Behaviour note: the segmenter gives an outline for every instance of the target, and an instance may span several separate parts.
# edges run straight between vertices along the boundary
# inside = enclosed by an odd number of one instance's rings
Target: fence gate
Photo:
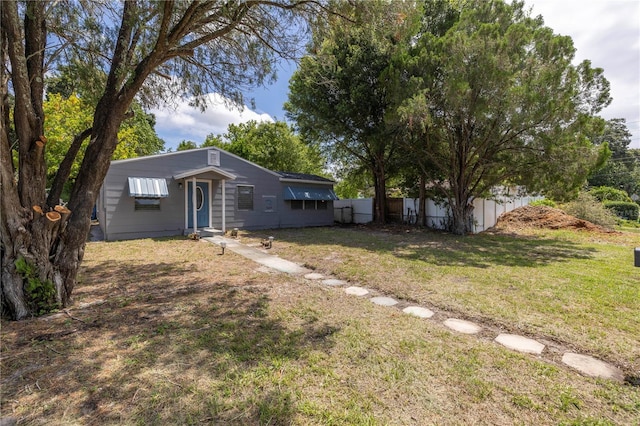
[[[403,198],[386,198],[386,221],[389,223],[403,223],[403,210],[404,202]]]

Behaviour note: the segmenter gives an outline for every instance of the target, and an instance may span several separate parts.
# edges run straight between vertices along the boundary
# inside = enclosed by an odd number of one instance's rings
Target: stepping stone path
[[[472,322],[453,318],[451,318],[444,321],[444,325],[453,330],[461,333],[468,334],[475,334],[479,333],[482,329],[480,326]]]
[[[378,296],[380,297],[374,297],[370,299],[371,301],[372,302],[378,305],[385,306],[393,306],[399,303],[398,302],[398,301],[390,297]]]
[[[341,286],[346,284],[346,281],[341,280],[337,279],[324,279],[326,280],[322,280],[322,283],[329,286]]]
[[[565,353],[562,358],[563,363],[589,376],[620,381],[624,381],[624,373],[619,369],[604,362],[589,356],[573,353]]]
[[[369,291],[361,287],[353,286],[345,289],[346,293],[351,295],[362,296],[369,294]]]
[[[540,355],[546,346],[532,339],[517,335],[509,334],[500,334],[494,340],[506,347],[520,352],[536,354]]]
[[[404,309],[403,310],[405,313],[416,316],[420,318],[431,318],[434,314],[434,312],[426,308],[421,307],[417,306],[411,306]]]
[[[304,276],[304,278],[311,280],[319,280],[324,278],[324,276],[322,274],[318,273],[309,273]]]
[[[241,244],[235,241],[217,237],[207,238],[203,240],[215,243],[223,240],[228,242],[227,246],[231,250],[270,268],[294,275],[302,275],[309,280],[321,280],[322,284],[335,287],[346,285],[346,281],[333,278],[326,278],[322,274],[311,272],[305,268],[274,256],[263,253],[256,249]],[[566,352],[561,359],[564,364],[588,376],[613,380],[620,382],[625,380],[624,373],[619,368],[590,356],[574,353]],[[510,334],[500,334],[494,339],[495,342],[515,351],[537,355],[541,355],[544,350],[545,345],[535,340],[522,336]],[[478,334],[482,329],[481,325],[468,321],[454,318],[450,318],[442,322],[445,326],[455,331],[466,334]],[[431,318],[435,313],[427,308],[416,306],[410,306],[403,309],[405,313],[422,318]],[[383,306],[391,307],[396,305],[400,302],[390,297],[378,296],[368,299],[374,303]],[[368,295],[370,290],[355,286],[351,286],[344,289],[346,294],[360,296]]]

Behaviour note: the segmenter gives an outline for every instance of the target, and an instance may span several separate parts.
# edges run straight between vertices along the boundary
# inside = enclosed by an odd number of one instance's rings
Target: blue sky
[[[546,24],[557,33],[571,36],[577,49],[576,63],[586,59],[591,60],[593,66],[604,68],[604,76],[611,82],[612,104],[600,114],[605,118],[625,118],[632,137],[631,148],[640,148],[640,0],[526,0],[527,7],[532,7],[533,15],[543,15]],[[247,104],[256,105],[254,110],[246,108],[241,112],[237,109],[230,108],[216,95],[211,95],[212,104],[205,113],[183,104],[174,109],[155,110],[157,121],[156,129],[160,137],[166,141],[166,148],[174,150],[181,140],[191,140],[200,144],[209,133],[224,134],[229,124],[252,120],[286,120],[282,107],[287,98],[289,79],[296,67],[295,63],[282,62],[278,67],[278,81],[272,85],[246,93]]]

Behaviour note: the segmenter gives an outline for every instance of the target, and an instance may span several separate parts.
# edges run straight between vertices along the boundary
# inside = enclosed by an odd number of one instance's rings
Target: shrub
[[[629,196],[626,191],[618,189],[611,187],[603,186],[599,186],[601,187],[596,187],[589,190],[589,193],[601,202],[609,201],[630,202],[634,202]]]
[[[42,281],[38,276],[37,268],[23,257],[19,257],[15,262],[16,271],[23,276],[24,284],[24,290],[27,297],[28,303],[31,307],[39,315],[46,314],[58,308],[58,304],[56,300],[56,292],[55,285],[49,280]]]
[[[640,210],[640,206],[634,202],[612,201],[605,201],[603,204],[605,208],[606,208],[613,212],[617,216],[623,219],[634,221],[638,220]]]
[[[610,210],[606,209],[602,203],[598,201],[595,197],[588,193],[584,192],[579,194],[577,199],[562,206],[561,207],[565,212],[576,217],[610,229],[613,229],[617,222],[616,217]]]
[[[537,200],[529,203],[529,205],[534,206],[546,206],[550,207],[555,208],[557,207],[557,203],[553,200],[544,198],[544,199]]]

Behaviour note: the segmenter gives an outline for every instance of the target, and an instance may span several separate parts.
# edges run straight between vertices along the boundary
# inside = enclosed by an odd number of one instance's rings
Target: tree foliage
[[[398,126],[385,120],[392,103],[392,97],[385,74],[395,52],[410,41],[413,21],[409,19],[414,4],[407,2],[363,1],[343,4],[346,14],[353,20],[352,24],[340,19],[330,20],[328,26],[319,28],[309,48],[309,52],[302,60],[298,69],[291,78],[289,99],[285,106],[288,116],[294,120],[302,134],[310,140],[319,144],[332,163],[339,164],[348,175],[358,170],[367,170],[374,182],[375,189],[374,220],[383,222],[386,191],[386,179],[392,174],[398,152],[400,131]]]
[[[268,169],[276,171],[284,171],[315,174],[319,175],[324,173],[324,160],[317,147],[305,144],[299,135],[295,134],[293,128],[285,123],[280,121],[274,123],[249,121],[251,122],[230,125],[224,137],[229,143],[220,146],[226,150]]]
[[[589,139],[601,130],[602,120],[593,116],[610,102],[609,86],[600,69],[591,67],[589,60],[573,66],[575,49],[570,38],[557,35],[543,23],[542,17],[529,17],[522,2],[505,3],[501,1],[470,1],[462,4],[458,20],[442,34],[426,27],[411,50],[405,53],[400,64],[408,71],[400,75],[398,84],[412,89],[399,110],[398,116],[412,129],[412,155],[419,158],[431,167],[430,180],[447,200],[452,212],[453,232],[461,234],[471,231],[472,202],[474,198],[489,195],[496,185],[519,185],[557,199],[575,193],[589,174],[604,158]]]
[[[629,148],[631,141],[631,134],[627,128],[625,119],[612,119],[605,122],[604,132],[600,135],[594,138],[594,144],[605,146],[611,151],[611,155],[602,168],[597,170],[589,176],[588,181],[589,185],[594,187],[605,186],[621,189],[630,194],[640,195],[640,157],[636,155],[635,150]]]
[[[47,166],[47,188],[51,187],[56,174],[59,168],[71,146],[74,137],[91,127],[92,118],[91,107],[73,92],[67,99],[56,93],[48,93],[47,98],[43,104],[43,109],[46,119],[44,129],[47,140],[47,149],[45,153],[45,159]],[[133,104],[134,116],[124,121],[118,132],[118,144],[112,156],[112,160],[131,158],[159,153],[164,149],[164,141],[157,136],[154,129],[155,119],[152,114],[146,114],[139,105]],[[61,196],[63,200],[68,200],[69,190],[79,171],[83,155],[89,140],[85,139],[81,144],[78,154],[72,164],[69,177]]]
[[[324,174],[324,160],[318,149],[314,146],[305,144],[300,137],[294,131],[292,127],[283,122],[257,122],[252,120],[248,122],[237,124],[230,124],[227,131],[223,136],[210,134],[200,147],[218,147],[270,170],[313,174],[320,175]],[[197,148],[195,144],[183,141],[177,150]]]
[[[323,3],[309,0],[163,1],[132,0],[125,2],[48,2],[44,1],[0,2],[0,53],[3,63],[0,73],[0,119],[2,123],[0,130],[0,248],[2,288],[2,315],[17,319],[33,314],[25,288],[26,278],[16,270],[16,260],[21,257],[36,270],[38,281],[54,283],[57,304],[64,306],[70,301],[90,225],[91,211],[113,156],[119,146],[118,134],[134,100],[147,107],[188,96],[194,105],[200,105],[209,91],[240,102],[242,92],[273,77],[273,63],[276,57],[294,57],[300,42],[300,30],[306,27],[304,17],[321,15]],[[44,113],[45,74],[71,62],[83,72],[100,71],[105,79],[96,87],[90,127],[75,135],[56,174],[48,198],[45,152],[49,149],[45,132],[46,117]],[[57,200],[69,178],[83,141],[88,138],[88,142],[72,187],[67,208],[56,211]],[[132,131],[131,138],[141,137]]]

